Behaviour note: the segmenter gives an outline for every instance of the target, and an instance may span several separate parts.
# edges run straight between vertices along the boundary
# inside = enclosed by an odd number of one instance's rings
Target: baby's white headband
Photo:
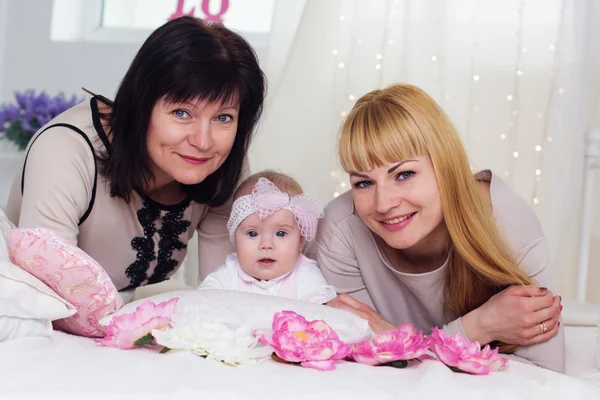
[[[293,213],[296,221],[303,237],[307,240],[312,240],[316,233],[318,219],[323,217],[323,211],[316,201],[312,197],[303,194],[299,195],[291,196],[283,192],[274,184],[262,176],[255,185],[250,195],[246,195],[239,198],[233,203],[231,214],[227,224],[227,228],[229,232],[230,240],[234,242],[235,231],[244,219],[255,213],[262,219],[267,217],[280,209],[287,209]]]

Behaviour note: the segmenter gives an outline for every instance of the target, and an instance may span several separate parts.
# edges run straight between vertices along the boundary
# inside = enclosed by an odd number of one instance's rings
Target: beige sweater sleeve
[[[222,206],[214,208],[210,208],[207,213],[201,221],[197,229],[198,239],[198,257],[199,279],[201,281],[212,272],[225,262],[226,256],[234,251],[234,247],[230,240],[226,226],[231,209],[231,202],[227,202]]]
[[[526,362],[562,373],[565,369],[565,345],[564,328],[561,324],[556,335],[546,342],[528,346],[522,346],[517,349],[514,354],[515,358],[522,362]],[[517,253],[517,260],[524,271],[538,270],[530,275],[533,281],[537,286],[551,289],[553,286],[552,278],[549,269],[549,261],[546,240],[543,235]],[[460,317],[444,326],[444,330],[451,335],[458,332],[462,333],[466,338],[467,336],[463,329]]]
[[[517,349],[515,355],[530,361],[534,364],[563,373],[565,369],[565,347],[564,328],[562,323],[556,335],[547,342],[529,346],[523,346]],[[530,275],[534,283],[540,287],[546,287],[552,290],[554,288],[554,284],[549,266],[550,265],[546,238],[541,236],[525,247],[517,254],[517,260],[524,271],[534,271]]]
[[[83,137],[71,129],[62,127],[55,127],[41,134],[31,147],[27,157],[24,176],[24,187],[19,216],[18,227],[23,228],[30,228],[39,227],[51,229],[60,236],[76,244],[79,231],[79,221],[89,207],[92,196],[95,173],[94,157],[91,149]]]
[[[219,207],[210,208],[207,213],[201,221],[197,229],[198,237],[198,257],[199,279],[201,282],[211,273],[224,263],[227,255],[233,253],[235,249],[229,238],[226,225],[231,212],[233,200],[231,199],[223,205]],[[240,182],[241,182],[250,175],[249,162],[247,158],[244,162]]]
[[[317,263],[327,282],[332,285],[337,293],[348,293],[357,300],[368,305],[374,309],[376,308],[369,294],[352,247],[344,236],[339,226],[320,223],[315,240],[311,243],[308,254],[316,254]]]

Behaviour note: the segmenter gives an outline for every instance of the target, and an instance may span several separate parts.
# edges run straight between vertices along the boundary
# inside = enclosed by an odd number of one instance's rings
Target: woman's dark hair
[[[111,136],[110,147],[102,161],[102,173],[109,179],[111,196],[119,196],[129,203],[133,190],[143,192],[148,182],[154,180],[147,148],[147,133],[152,112],[156,102],[163,98],[170,102],[189,102],[195,100],[226,103],[232,100],[239,100],[239,114],[237,131],[230,154],[221,167],[197,185],[181,185],[184,192],[194,201],[212,206],[222,205],[231,197],[239,181],[254,129],[261,114],[266,90],[266,81],[254,50],[244,38],[219,24],[208,24],[195,17],[182,17],[166,23],[151,34],[137,53],[120,85],[112,106],[112,113],[107,116]]]

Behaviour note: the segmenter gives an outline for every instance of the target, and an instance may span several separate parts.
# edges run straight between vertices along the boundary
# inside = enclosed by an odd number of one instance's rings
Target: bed
[[[295,399],[300,398],[323,399],[395,399],[399,398],[522,399],[600,399],[600,371],[592,370],[594,354],[584,343],[594,343],[595,328],[569,327],[566,332],[569,348],[568,373],[580,377],[574,378],[513,361],[506,371],[494,373],[486,377],[454,373],[440,363],[431,360],[403,370],[386,367],[374,367],[346,362],[338,363],[336,371],[324,372],[268,361],[262,364],[233,367],[182,352],[162,354],[143,349],[121,350],[99,346],[89,339],[57,332],[50,338],[26,338],[0,344],[0,396],[3,400],[22,399],[126,399],[130,400],[163,398],[176,399]]]
[[[0,343],[0,399],[126,399],[130,400],[163,398],[176,399],[327,399],[429,399],[433,398],[488,399],[600,399],[600,377],[596,357],[596,319],[600,310],[598,306],[566,302],[564,312],[567,346],[567,374],[564,375],[512,360],[506,370],[486,376],[474,376],[452,372],[440,362],[426,361],[406,369],[374,367],[348,362],[338,363],[335,371],[323,372],[270,361],[257,365],[251,364],[234,367],[198,357],[186,352],[171,352],[164,354],[145,349],[121,350],[100,346],[92,340],[55,331],[50,338],[30,337]],[[136,298],[148,296],[159,292],[182,289],[182,285],[172,282],[156,287],[146,287],[136,293]]]

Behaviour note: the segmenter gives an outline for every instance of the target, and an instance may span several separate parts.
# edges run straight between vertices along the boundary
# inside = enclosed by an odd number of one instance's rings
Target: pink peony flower
[[[140,346],[149,345],[153,344],[154,339],[151,333],[153,329],[159,330],[168,327],[171,322],[178,298],[173,298],[167,301],[157,304],[149,300],[144,302],[136,308],[135,312],[123,314],[113,317],[109,325],[103,327],[104,333],[107,335],[103,338],[95,339],[96,342],[105,346],[123,349],[131,349]]]
[[[385,332],[378,335],[373,339],[365,341],[352,345],[352,358],[357,362],[370,365],[377,365],[389,363],[402,360],[409,360],[417,358],[421,356],[428,350],[430,342],[430,338],[422,336],[422,331],[417,331],[413,325],[409,323],[402,323],[396,330]]]
[[[303,366],[325,371],[335,369],[334,361],[343,359],[351,353],[351,347],[341,341],[336,333],[322,320],[309,321],[292,311],[282,311],[275,314],[272,323],[272,331],[255,331],[255,335],[261,344],[273,347],[277,356],[286,361],[299,363]]]
[[[433,327],[432,332],[430,349],[438,356],[439,360],[458,372],[465,372],[473,374],[487,375],[492,371],[497,371],[509,362],[506,358],[499,356],[497,349],[491,350],[488,344],[482,350],[479,343],[467,340],[462,334],[458,333],[452,336],[448,336],[446,332]]]

